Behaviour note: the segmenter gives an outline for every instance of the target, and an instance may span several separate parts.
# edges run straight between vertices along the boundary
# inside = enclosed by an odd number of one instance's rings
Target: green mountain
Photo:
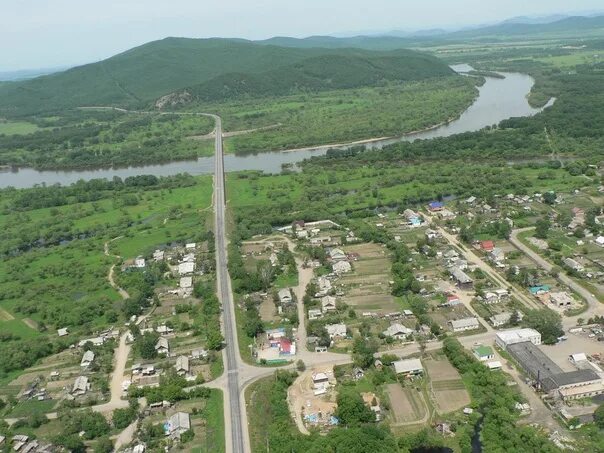
[[[283,92],[292,87],[301,86],[311,89],[329,85],[328,78],[336,78],[331,87],[357,86],[366,82],[373,84],[380,79],[398,79],[405,80],[442,75],[450,72],[446,65],[435,58],[418,52],[401,50],[393,54],[372,52],[355,49],[298,48],[263,45],[245,40],[169,38],[149,43],[102,61],[70,69],[66,71],[19,82],[8,82],[0,85],[0,115],[20,115],[94,105],[147,106],[160,97],[193,86],[203,99],[211,89],[232,98],[231,89],[249,95],[271,94],[271,84]],[[346,66],[350,69],[359,69],[359,74],[344,74]],[[247,81],[252,85],[244,89],[240,86]],[[220,96],[212,95],[213,100],[219,100]]]
[[[453,75],[453,70],[432,56],[411,51],[403,50],[388,52],[374,52],[358,50],[345,49],[321,56],[311,57],[299,62],[256,74],[231,73],[220,76],[197,86],[189,87],[186,91],[199,101],[216,101],[244,96],[249,97],[287,95],[295,92],[310,91],[314,92],[332,89],[344,89],[365,86],[375,86],[388,81],[406,81]]]

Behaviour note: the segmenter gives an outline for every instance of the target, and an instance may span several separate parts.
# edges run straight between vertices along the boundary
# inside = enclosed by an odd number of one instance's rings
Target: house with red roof
[[[486,252],[491,252],[494,248],[495,246],[494,241],[490,240],[484,240],[486,241],[482,241],[480,245],[482,250],[483,250]]]

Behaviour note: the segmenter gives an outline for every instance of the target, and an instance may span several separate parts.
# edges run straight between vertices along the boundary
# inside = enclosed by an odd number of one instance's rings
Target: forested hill
[[[0,84],[0,115],[21,115],[89,105],[146,106],[162,96],[195,85],[203,92],[202,84],[209,82],[208,87],[216,87],[223,81],[248,81],[259,87],[258,76],[268,71],[287,67],[295,69],[295,76],[303,76],[302,85],[309,86],[314,85],[306,78],[326,79],[342,70],[330,67],[345,64],[363,71],[357,76],[351,73],[351,80],[345,81],[341,79],[333,86],[350,86],[356,84],[350,81],[356,77],[357,83],[392,78],[406,80],[437,76],[450,73],[448,67],[436,58],[418,52],[402,50],[390,54],[355,49],[298,48],[263,45],[244,40],[169,38],[149,43],[102,61],[78,67],[62,72],[25,81]],[[287,87],[298,82],[282,71],[279,77],[287,77]],[[270,92],[270,86],[265,84],[258,90],[263,93]],[[369,75],[372,63],[377,65]]]
[[[378,53],[346,50],[341,52],[336,51],[329,54],[309,58],[300,62],[280,67],[257,74],[230,73],[218,77],[199,85],[188,88],[186,92],[192,95],[195,99],[203,101],[216,101],[240,97],[254,97],[286,95],[297,92],[310,91],[314,92],[332,89],[345,89],[366,86],[375,86],[390,81],[403,81],[418,80],[434,77],[447,76],[455,73],[447,66],[429,55],[406,51],[382,52]]]

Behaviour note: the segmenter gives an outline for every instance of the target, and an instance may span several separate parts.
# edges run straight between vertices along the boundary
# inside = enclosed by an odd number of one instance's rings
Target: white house
[[[399,323],[394,323],[383,332],[384,336],[391,337],[395,338],[399,340],[403,340],[413,333],[413,330]]]
[[[179,287],[182,289],[188,289],[192,288],[193,284],[192,277],[190,276],[186,276],[188,277],[181,277],[179,283]]]
[[[604,236],[599,236],[595,239],[595,243],[600,246],[603,247],[604,247]]]
[[[68,334],[69,333],[67,328],[61,328],[57,330],[57,333],[59,337],[67,336]]]
[[[333,271],[337,274],[339,274],[351,272],[352,268],[351,264],[347,261],[339,261],[333,264]]]
[[[493,263],[502,263],[505,259],[505,253],[502,248],[496,247],[489,253],[489,257]]]
[[[153,260],[156,262],[163,261],[165,257],[165,252],[162,250],[158,250],[160,249],[153,251]]]
[[[405,360],[400,360],[392,363],[396,374],[402,374],[406,376],[414,376],[422,374],[424,370],[422,365],[420,359],[407,359]]]
[[[178,265],[178,271],[181,276],[187,275],[193,273],[195,269],[195,263],[193,262],[183,262]]]
[[[279,290],[278,295],[279,300],[282,305],[292,303],[293,300],[291,292],[288,287],[283,289]]]
[[[134,262],[134,266],[137,268],[145,268],[146,264],[146,262],[144,258],[140,256],[136,258]]]
[[[333,339],[337,337],[344,338],[346,337],[346,325],[341,323],[339,324],[329,324],[325,326],[325,327],[330,338],[331,339]]]
[[[322,312],[325,313],[331,311],[335,311],[336,309],[336,298],[332,296],[324,296],[321,300],[322,308]]]
[[[464,331],[478,329],[480,325],[476,317],[471,317],[467,318],[461,318],[463,319],[449,321],[453,332],[462,332]]]
[[[584,268],[580,263],[575,260],[571,258],[564,258],[563,263],[567,266],[573,270],[579,272],[583,272]]]
[[[170,417],[165,425],[166,433],[170,437],[179,439],[182,434],[187,431],[191,429],[190,418],[189,414],[184,412],[177,412]]]

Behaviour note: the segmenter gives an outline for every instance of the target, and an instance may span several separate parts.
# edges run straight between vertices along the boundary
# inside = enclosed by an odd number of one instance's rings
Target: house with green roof
[[[485,361],[490,360],[494,358],[494,353],[491,347],[490,346],[478,345],[473,350],[474,355],[481,361]]]

